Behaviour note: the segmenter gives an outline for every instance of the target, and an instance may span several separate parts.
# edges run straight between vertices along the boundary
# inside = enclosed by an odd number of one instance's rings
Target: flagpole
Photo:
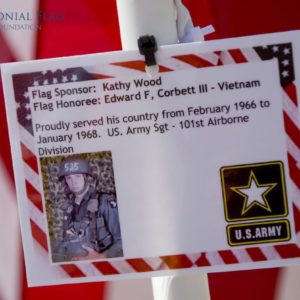
[[[137,49],[138,47],[137,41],[139,37],[149,34],[155,36],[158,45],[174,44],[178,42],[178,37],[176,23],[176,11],[173,0],[117,0],[117,4],[122,46],[123,50],[130,50]]]
[[[117,0],[117,4],[121,38],[123,50],[131,50],[139,48],[137,42],[138,38],[144,35],[151,35],[155,36],[158,46],[163,45],[176,44],[181,38],[178,28],[178,23],[177,18],[181,15],[190,22],[186,16],[188,12],[182,4],[180,0]],[[195,300],[209,300],[210,298],[207,275],[202,273],[201,275],[183,276],[175,276],[153,277],[152,282],[154,300],[180,300],[184,299]],[[177,10],[180,5],[180,12]]]

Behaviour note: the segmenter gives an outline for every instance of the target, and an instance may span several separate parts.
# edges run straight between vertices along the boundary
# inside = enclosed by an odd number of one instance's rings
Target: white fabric
[[[123,50],[128,50],[137,49],[137,39],[141,36],[149,34],[155,36],[158,45],[164,45],[199,41],[203,41],[205,35],[214,31],[213,27],[210,25],[204,28],[194,27],[190,14],[187,8],[183,5],[182,0],[117,0],[117,4],[121,37]]]
[[[179,40],[180,43],[193,42],[198,41],[202,41],[204,40],[204,36],[215,31],[212,25],[206,26],[208,27],[200,28],[199,26],[195,27],[194,28],[193,23],[189,12],[187,8],[183,5],[182,0],[174,0],[174,5],[175,3],[177,13],[176,17],[177,29]]]

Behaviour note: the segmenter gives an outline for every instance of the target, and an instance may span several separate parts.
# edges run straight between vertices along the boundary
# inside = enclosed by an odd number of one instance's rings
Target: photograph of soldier
[[[95,155],[90,154],[90,160],[83,155],[79,156],[71,156],[64,158],[56,158],[56,163],[42,162],[45,170],[45,175],[44,186],[48,178],[48,194],[46,191],[46,205],[50,235],[53,262],[61,262],[79,260],[90,260],[95,259],[119,257],[123,256],[122,244],[117,202],[114,184],[112,167],[111,152],[103,152],[100,158]],[[110,187],[105,189],[105,180],[110,183]],[[49,179],[55,180],[49,183]]]

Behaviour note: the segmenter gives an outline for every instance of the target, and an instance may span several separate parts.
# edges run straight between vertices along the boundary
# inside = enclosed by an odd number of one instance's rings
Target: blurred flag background
[[[115,1],[95,0],[75,0],[71,1],[49,0],[0,0],[0,63],[111,51],[121,49],[116,5]],[[27,288],[17,213],[17,206],[13,182],[12,166],[6,120],[2,86],[0,81],[0,126],[1,130],[0,165],[0,300],[39,299],[62,299],[67,297],[73,300],[85,298],[102,300],[137,299],[152,300],[151,280],[131,280],[102,283],[78,284],[63,286],[57,286],[33,288]],[[195,25],[203,27],[212,24],[217,31],[207,39],[224,38],[289,30],[300,29],[300,22],[299,13],[300,5],[299,0],[276,1],[270,0],[185,0],[184,3],[190,11]],[[300,290],[297,283],[300,273],[297,267],[281,269],[258,270],[213,274],[209,275],[209,281],[212,300],[259,299],[269,300],[300,299]],[[7,20],[4,16],[5,12],[17,14],[20,20],[18,22]]]

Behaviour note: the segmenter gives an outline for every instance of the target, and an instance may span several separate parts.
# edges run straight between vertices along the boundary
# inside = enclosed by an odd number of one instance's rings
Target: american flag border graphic
[[[19,127],[20,144],[25,176],[24,184],[27,195],[28,208],[30,213],[30,224],[34,247],[41,246],[47,253],[49,250],[47,240],[46,217],[43,207],[41,194],[42,190],[39,184],[39,178],[38,159],[35,153],[32,124],[29,100],[28,87],[34,86],[110,78],[121,76],[125,73],[140,74],[145,71],[145,66],[142,60],[113,63],[105,66],[105,74],[91,73],[81,67],[62,70],[17,74],[13,75],[13,82]],[[161,72],[168,72],[193,68],[202,68],[232,64],[246,63],[272,59],[277,59],[279,68],[283,99],[283,112],[287,143],[289,169],[293,192],[293,208],[297,237],[300,237],[300,141],[298,115],[298,103],[292,49],[292,43],[286,43],[239,49],[233,49],[206,53],[178,55],[163,59],[164,63],[159,66]],[[300,257],[300,238],[297,244],[279,244],[274,246],[252,247],[241,249],[234,249],[199,253],[143,258],[113,260],[109,261],[70,263],[58,265],[51,265],[49,260],[49,268],[57,268],[62,269],[63,278],[74,278],[91,277],[103,278],[108,275],[113,275],[178,269],[205,268],[215,266],[240,264],[252,262],[259,262]]]

